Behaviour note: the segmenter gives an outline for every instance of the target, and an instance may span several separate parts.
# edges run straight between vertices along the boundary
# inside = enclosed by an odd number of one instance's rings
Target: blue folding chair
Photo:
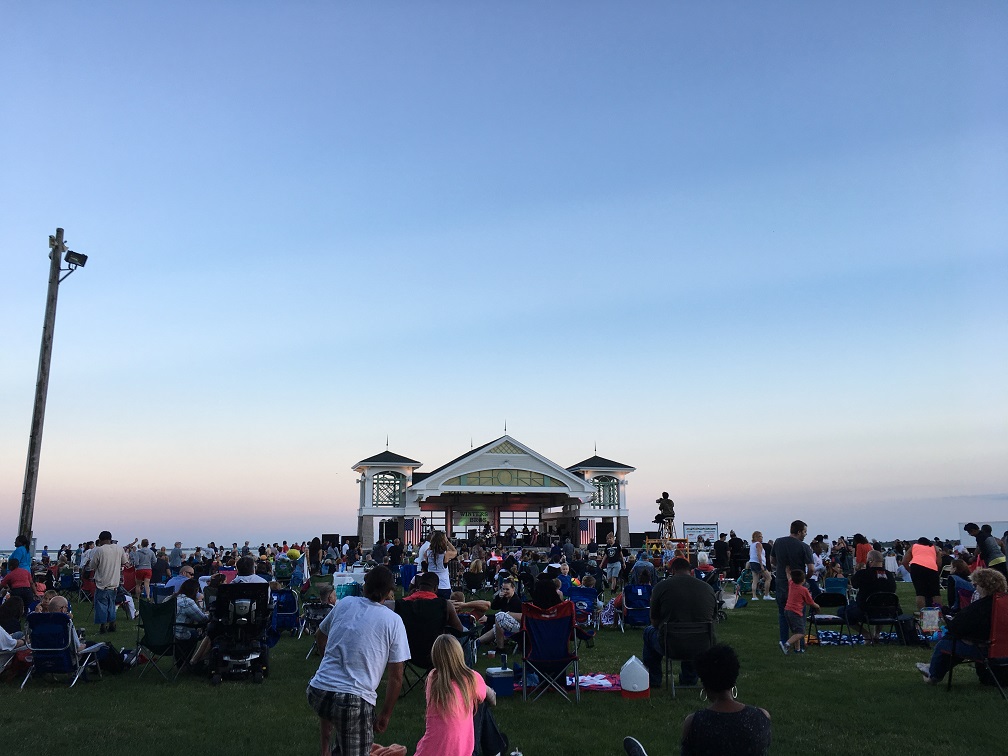
[[[644,627],[650,625],[650,602],[653,587],[649,584],[631,585],[624,586],[623,595],[623,604],[622,609],[617,611],[616,618],[621,631],[625,632],[625,626],[638,627]]]
[[[523,665],[522,671],[523,700],[527,700],[531,692],[535,701],[547,690],[552,689],[560,693],[566,700],[571,701],[566,689],[567,670],[572,667],[575,700],[580,702],[579,676],[576,643],[576,615],[574,603],[568,600],[547,609],[541,609],[531,603],[523,603],[522,610]],[[533,672],[540,680],[533,690],[529,691],[529,677]]]
[[[32,664],[21,686],[22,690],[30,678],[38,674],[66,674],[70,680],[70,687],[74,686],[80,677],[86,673],[87,667],[98,660],[96,655],[103,644],[95,644],[78,653],[78,640],[69,615],[62,613],[32,613],[27,617]],[[101,679],[101,670],[96,662],[94,666]]]
[[[593,588],[577,587],[571,586],[569,598],[575,607],[576,633],[577,641],[586,643],[589,648],[594,646],[594,637],[599,627],[598,592]]]
[[[285,630],[289,631],[292,637],[300,631],[301,624],[299,607],[296,593],[289,589],[282,589],[274,592],[276,600],[273,610],[271,630],[278,637],[281,632]]]

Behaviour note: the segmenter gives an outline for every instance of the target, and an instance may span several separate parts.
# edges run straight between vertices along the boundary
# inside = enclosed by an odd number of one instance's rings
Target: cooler
[[[488,667],[486,671],[486,677],[489,685],[495,692],[498,697],[509,697],[513,696],[514,684],[514,673],[512,669],[497,667]]]

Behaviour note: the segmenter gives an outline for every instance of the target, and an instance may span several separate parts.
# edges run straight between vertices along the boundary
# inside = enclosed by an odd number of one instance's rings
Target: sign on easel
[[[717,540],[719,532],[718,523],[706,524],[691,524],[683,523],[682,527],[683,531],[683,537],[691,543],[695,543],[698,535],[702,535],[704,539],[713,542]]]

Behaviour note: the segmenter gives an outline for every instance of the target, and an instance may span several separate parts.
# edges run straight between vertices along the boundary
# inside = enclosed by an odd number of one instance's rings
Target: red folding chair
[[[522,603],[523,667],[522,671],[523,699],[527,701],[530,691],[536,701],[546,690],[554,689],[570,701],[566,686],[567,669],[573,668],[574,689],[575,701],[580,701],[578,658],[576,651],[576,611],[573,601],[566,600],[548,609],[541,609],[531,603]],[[539,677],[539,682],[529,691],[529,676],[531,672]]]

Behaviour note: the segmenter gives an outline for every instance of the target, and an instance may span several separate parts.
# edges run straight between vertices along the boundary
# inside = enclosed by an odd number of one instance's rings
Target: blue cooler
[[[513,669],[497,667],[489,667],[486,671],[486,676],[488,684],[495,692],[498,697],[509,697],[513,696],[514,684],[514,674]]]

